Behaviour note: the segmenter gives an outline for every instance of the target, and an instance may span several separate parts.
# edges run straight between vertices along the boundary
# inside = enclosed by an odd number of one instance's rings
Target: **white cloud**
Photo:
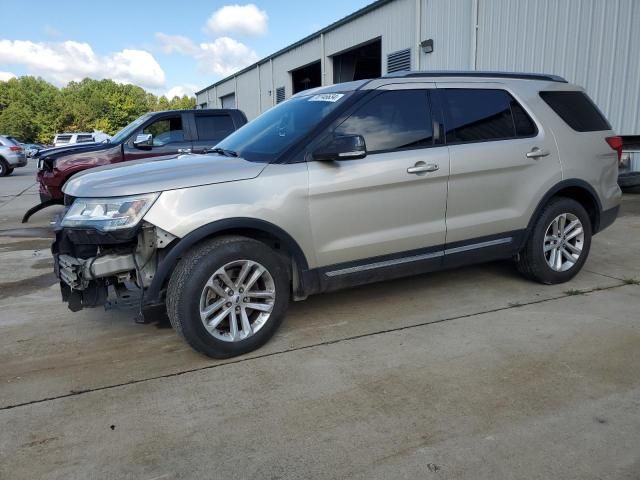
[[[161,49],[163,52],[168,54],[175,53],[192,56],[197,56],[200,52],[200,50],[196,44],[190,39],[181,35],[170,35],[159,32],[155,34],[155,35],[160,44]]]
[[[186,37],[178,35],[169,35],[157,32],[156,37],[165,53],[177,53],[193,57],[198,61],[200,70],[206,73],[212,73],[223,76],[229,75],[257,61],[258,57],[255,51],[240,42],[228,37],[220,37],[211,42],[196,44]]]
[[[190,84],[186,85],[181,85],[175,86],[169,89],[164,95],[168,99],[170,100],[177,96],[177,97],[181,97],[185,96],[191,97],[195,96],[194,92],[200,88]]]
[[[80,80],[86,77],[98,79],[109,78],[117,82],[134,84],[147,88],[157,88],[165,85],[165,73],[155,59],[149,52],[142,50],[127,49],[104,56],[98,56],[88,43],[69,41],[52,43],[48,42],[43,42],[0,40],[0,63],[23,65],[32,73],[60,84],[65,84],[73,80]]]
[[[0,71],[0,81],[7,81],[13,78],[16,78],[16,75],[10,72],[6,72]]]
[[[261,35],[267,33],[267,26],[268,18],[267,14],[264,10],[260,10],[256,5],[252,4],[241,5],[235,4],[233,5],[227,5],[215,11],[207,21],[207,28],[210,32],[217,33],[227,33],[255,35]]]

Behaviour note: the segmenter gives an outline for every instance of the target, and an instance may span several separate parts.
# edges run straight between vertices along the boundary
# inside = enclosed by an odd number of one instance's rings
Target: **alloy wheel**
[[[269,321],[275,302],[275,283],[269,271],[262,265],[257,262],[249,260],[238,260],[229,263],[218,269],[209,279],[203,289],[200,300],[200,316],[205,329],[215,338],[223,341],[234,342],[245,340],[259,331]]]
[[[545,232],[543,250],[544,256],[547,263],[550,268],[557,272],[563,272],[568,270],[574,266],[581,256],[584,245],[585,235],[583,225],[577,216],[571,213],[564,213],[559,215],[550,223]]]

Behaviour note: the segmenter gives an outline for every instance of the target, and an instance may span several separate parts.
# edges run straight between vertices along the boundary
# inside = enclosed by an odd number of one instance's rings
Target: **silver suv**
[[[303,300],[310,294],[496,259],[512,259],[525,276],[548,285],[568,281],[580,271],[589,253],[592,235],[609,226],[616,218],[622,194],[616,182],[621,143],[602,114],[580,88],[552,75],[467,72],[413,72],[305,91],[271,109],[219,143],[211,155],[96,169],[71,179],[65,188],[68,211],[59,223],[53,251],[64,298],[72,310],[106,303],[108,308],[140,307],[165,303],[174,328],[196,350],[217,358],[242,354],[261,346],[273,335],[284,318],[290,299]]]
[[[13,172],[15,168],[23,167],[27,165],[28,161],[24,151],[23,147],[12,138],[7,136],[0,135],[0,177],[4,177],[9,175]]]

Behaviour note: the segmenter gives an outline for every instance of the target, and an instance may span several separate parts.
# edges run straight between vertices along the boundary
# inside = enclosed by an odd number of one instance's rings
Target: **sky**
[[[36,75],[58,86],[87,77],[97,79],[110,78],[118,82],[138,85],[157,95],[189,95],[365,6],[373,0],[256,1],[249,3],[228,1],[196,0],[173,1],[111,0],[106,2],[66,0],[2,0],[0,27],[0,81],[23,75]]]

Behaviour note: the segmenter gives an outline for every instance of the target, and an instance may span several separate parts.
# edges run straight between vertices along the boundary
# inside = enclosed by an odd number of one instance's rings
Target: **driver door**
[[[441,262],[441,248],[445,241],[445,216],[449,162],[448,150],[434,133],[439,131],[439,113],[434,115],[429,91],[434,85],[422,83],[408,85],[408,89],[376,91],[365,104],[361,105],[334,130],[335,135],[363,135],[368,152],[365,158],[343,161],[312,161],[308,162],[310,219],[318,266],[325,267],[338,264],[363,265],[371,271],[388,259],[394,265],[429,258],[438,266]]]
[[[187,124],[186,119],[182,113],[177,112],[157,117],[145,125],[135,133],[131,137],[123,146],[123,153],[124,161],[144,159],[147,158],[164,159],[174,157],[181,153],[190,153],[192,146],[192,142],[183,126]],[[145,147],[139,148],[134,146],[134,141],[138,134],[144,134],[153,134],[153,145],[150,147]]]

